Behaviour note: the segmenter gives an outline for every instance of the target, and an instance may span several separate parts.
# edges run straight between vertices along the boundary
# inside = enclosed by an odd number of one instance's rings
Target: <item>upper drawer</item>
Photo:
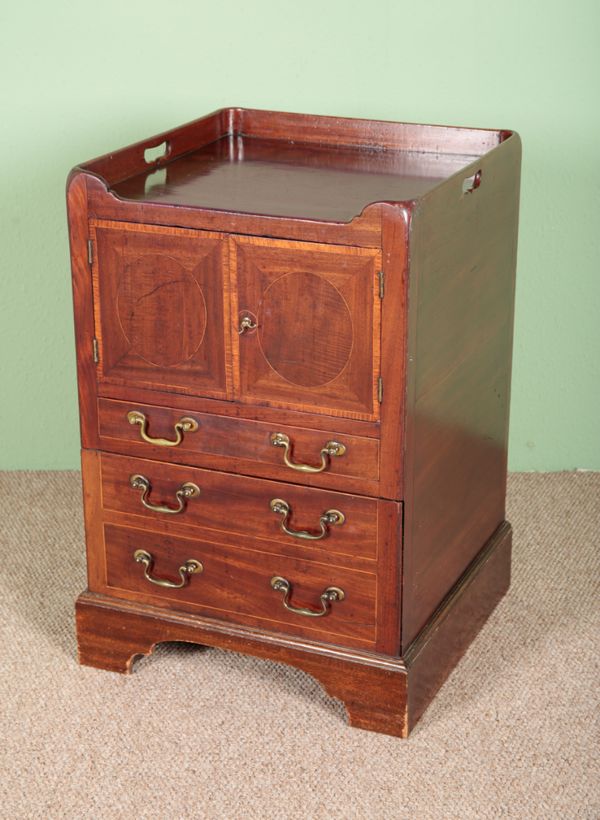
[[[139,403],[100,399],[98,403],[100,445],[102,449],[169,461],[260,476],[309,485],[352,491],[367,495],[377,495],[379,444],[377,439],[339,433],[294,427]]]

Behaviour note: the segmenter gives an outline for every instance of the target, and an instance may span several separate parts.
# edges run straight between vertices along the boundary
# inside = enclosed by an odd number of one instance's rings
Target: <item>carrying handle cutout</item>
[[[480,169],[471,176],[464,179],[462,185],[462,193],[463,195],[474,192],[481,184],[482,174],[482,170]]]
[[[163,141],[162,143],[145,149],[144,154],[144,159],[146,163],[150,165],[157,164],[163,159],[166,158],[170,151],[170,145],[168,141]]]

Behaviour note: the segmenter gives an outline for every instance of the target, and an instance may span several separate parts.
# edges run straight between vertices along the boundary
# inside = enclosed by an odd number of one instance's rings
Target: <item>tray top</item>
[[[141,172],[110,185],[111,191],[121,199],[266,215],[343,222],[349,222],[371,203],[381,201],[404,201],[421,197],[448,177],[470,164],[480,155],[373,149],[368,147],[330,146],[280,139],[270,139],[237,134],[224,136],[200,148],[173,159],[160,167]]]

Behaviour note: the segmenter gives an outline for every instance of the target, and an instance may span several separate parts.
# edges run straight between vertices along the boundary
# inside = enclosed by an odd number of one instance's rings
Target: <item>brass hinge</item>
[[[98,342],[97,338],[94,337],[92,341],[93,356],[93,360],[96,365],[99,361],[99,349]]]
[[[90,267],[92,266],[93,262],[93,241],[89,238],[87,242],[88,254],[88,263]]]
[[[384,298],[384,279],[385,275],[383,270],[378,271],[379,287],[379,298],[382,299]]]
[[[381,376],[378,379],[378,399],[379,403],[382,403],[383,399],[383,380]]]

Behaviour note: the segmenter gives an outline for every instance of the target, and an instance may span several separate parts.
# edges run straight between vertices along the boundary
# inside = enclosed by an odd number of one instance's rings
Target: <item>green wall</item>
[[[321,0],[204,3],[199,0],[34,3],[3,0],[0,10],[0,147],[2,160],[0,210],[0,468],[77,468],[78,428],[64,189],[66,175],[72,165],[227,105],[376,118],[515,129],[523,136],[524,156],[509,466],[515,470],[600,469],[600,306],[599,141],[600,16],[598,0],[518,0],[448,0],[344,2]]]

